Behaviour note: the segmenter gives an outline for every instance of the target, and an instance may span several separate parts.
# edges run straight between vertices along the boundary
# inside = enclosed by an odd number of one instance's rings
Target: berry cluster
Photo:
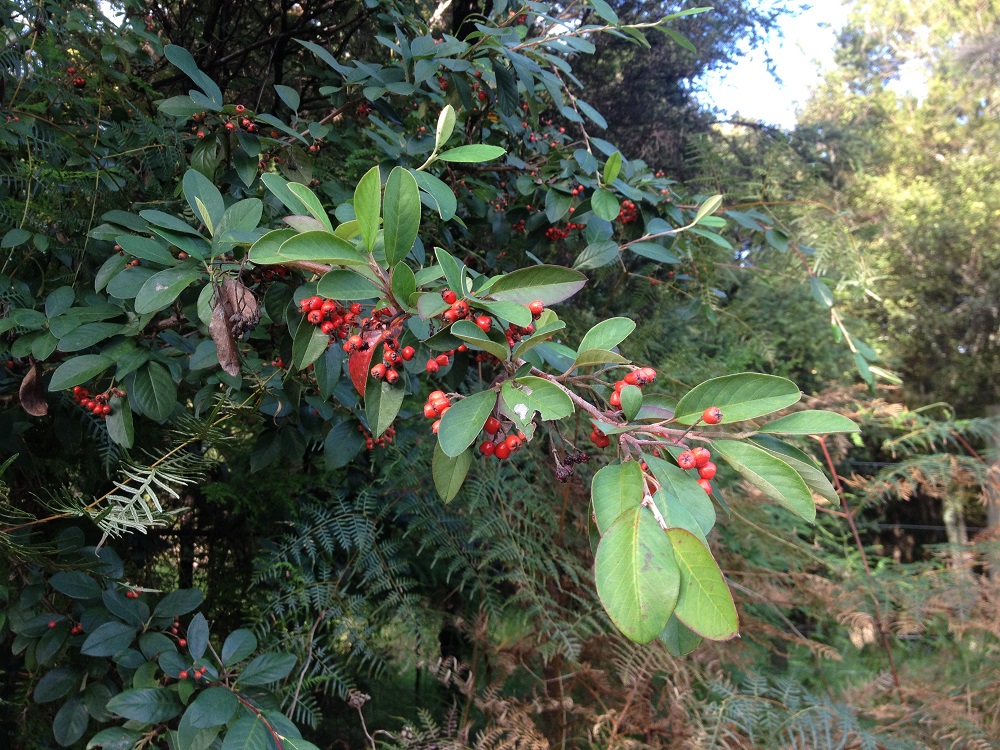
[[[594,427],[590,435],[590,439],[592,443],[599,448],[605,448],[609,446],[611,441],[610,438],[597,428]]]
[[[704,489],[706,493],[711,494],[713,490],[710,480],[716,475],[717,469],[716,465],[711,462],[711,452],[700,445],[679,454],[676,459],[679,466],[686,470],[697,469],[699,476],[698,483]]]
[[[485,457],[495,456],[500,461],[505,460],[518,451],[524,444],[526,437],[522,431],[512,432],[506,435],[499,434],[503,426],[499,419],[491,415],[484,424],[483,432],[488,436],[478,447],[480,453]]]
[[[189,676],[196,680],[203,678],[208,668],[203,666],[202,667],[195,669],[190,672],[187,670],[181,670],[178,675],[178,679],[184,680],[188,678]]]
[[[414,357],[415,351],[413,347],[407,346],[400,349],[398,340],[390,335],[384,339],[383,356],[383,361],[373,366],[370,371],[370,375],[377,380],[385,380],[388,384],[393,385],[398,382],[400,376],[398,369],[404,361],[409,361]],[[358,349],[360,336],[352,336],[348,341],[347,348]],[[364,343],[362,339],[359,346],[363,347]]]
[[[112,409],[108,402],[108,395],[105,393],[101,394],[97,394],[92,397],[87,389],[76,385],[73,389],[73,397],[80,406],[101,418],[106,418],[112,413]],[[119,395],[116,391],[115,395]]]
[[[443,367],[447,367],[450,363],[452,358],[457,351],[463,352],[467,351],[467,345],[463,344],[456,350],[449,350],[443,353],[429,359],[425,366],[427,373],[431,374],[435,374]]]
[[[396,434],[396,430],[393,426],[389,426],[385,431],[382,436],[376,439],[372,435],[364,426],[359,424],[358,428],[365,440],[365,449],[369,451],[374,450],[375,447],[385,447],[391,444]]]
[[[570,222],[563,228],[553,226],[548,228],[545,233],[546,238],[552,241],[558,241],[567,239],[572,230],[582,229],[586,228],[584,224]]]
[[[641,388],[643,386],[655,381],[656,375],[656,371],[650,367],[641,367],[626,374],[623,379],[617,381],[614,385],[614,391],[609,399],[611,406],[617,408],[621,406],[620,391],[626,385],[634,385]]]
[[[431,428],[433,433],[437,435],[440,424],[441,418],[451,406],[451,401],[443,391],[435,390],[429,394],[423,408],[423,413],[426,418],[435,420]]]
[[[635,203],[627,199],[622,202],[617,219],[624,224],[628,224],[636,221],[639,215],[639,210]]]

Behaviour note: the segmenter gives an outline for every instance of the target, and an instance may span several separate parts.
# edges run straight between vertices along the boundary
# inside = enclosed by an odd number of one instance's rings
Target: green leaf
[[[582,252],[578,255],[573,264],[573,268],[580,270],[594,269],[603,267],[615,262],[619,257],[620,252],[618,244],[613,240],[599,240],[586,246]]]
[[[354,205],[355,215],[362,238],[369,253],[374,249],[378,232],[381,207],[381,188],[379,168],[375,166],[364,175],[357,185],[354,196]]]
[[[324,442],[324,460],[328,470],[333,470],[347,465],[360,451],[364,446],[365,442],[358,431],[356,422],[351,420],[343,419],[333,425],[328,432]]]
[[[438,433],[438,440],[442,450],[447,456],[455,458],[462,454],[475,440],[497,403],[497,393],[491,390],[485,390],[466,397],[452,405],[442,418]]]
[[[117,242],[127,254],[139,259],[171,267],[177,265],[177,260],[164,245],[150,238],[131,235],[121,235],[116,238]]]
[[[802,397],[797,387],[791,380],[775,376],[753,373],[740,373],[712,379],[701,383],[686,394],[677,404],[675,419],[682,424],[692,424],[699,419],[706,408],[717,407],[722,411],[722,424],[747,420],[771,413],[795,404]]]
[[[53,721],[53,734],[56,741],[60,746],[67,747],[74,744],[82,737],[86,730],[89,722],[89,715],[82,700],[77,698],[66,702],[56,714]]]
[[[238,684],[245,687],[271,684],[285,678],[295,666],[296,658],[293,654],[285,653],[267,653],[254,658],[242,671],[237,678]]]
[[[489,289],[489,295],[496,300],[517,302],[526,305],[535,300],[541,300],[546,306],[561,302],[575,294],[583,288],[587,281],[586,276],[578,271],[551,265],[539,265],[517,270],[498,278]]]
[[[287,86],[279,84],[274,84],[274,89],[283,102],[294,112],[298,111],[300,103],[300,97],[297,91]]]
[[[194,588],[190,589],[178,589],[171,592],[161,599],[152,612],[154,617],[168,617],[175,618],[193,611],[200,606],[204,599],[204,593],[199,589]]]
[[[309,215],[321,223],[328,232],[333,233],[334,229],[327,213],[321,202],[312,190],[302,184],[295,182],[289,182],[287,185],[288,190],[299,200],[306,209]]]
[[[622,317],[616,317],[602,321],[591,328],[584,336],[579,347],[579,351],[583,352],[590,349],[610,350],[617,346],[629,336],[636,328],[635,322],[630,319]]]
[[[135,373],[132,383],[131,392],[137,406],[144,415],[160,423],[164,422],[172,415],[177,402],[177,387],[168,370],[160,362],[151,361]]]
[[[834,412],[821,410],[807,410],[787,415],[771,422],[759,428],[759,432],[764,433],[795,435],[816,435],[840,433],[860,432],[860,427],[851,420],[844,416]]]
[[[643,397],[642,392],[637,386],[627,385],[621,389],[620,394],[621,406],[627,421],[634,420],[642,405]]]
[[[199,69],[192,55],[185,48],[172,44],[168,44],[163,47],[164,54],[171,63],[187,75],[207,96],[216,106],[221,107],[223,103],[222,95],[219,88],[209,76]]]
[[[706,535],[697,521],[685,504],[675,495],[660,488],[653,495],[653,499],[665,522],[669,527],[686,529],[696,536],[702,542],[707,545],[708,543]]]
[[[383,202],[384,224],[384,242],[387,261],[390,266],[394,266],[405,258],[410,251],[417,237],[420,223],[421,206],[417,181],[405,168],[395,167],[391,172],[386,184]]]
[[[666,511],[665,516],[671,513],[674,498],[695,520],[703,535],[707,535],[715,525],[716,519],[715,510],[711,500],[698,483],[694,475],[682,469],[674,463],[649,454],[644,453],[643,458],[668,500],[666,509],[661,507],[661,512]],[[689,528],[683,523],[677,523],[680,527]]]
[[[439,443],[435,444],[432,462],[432,477],[439,496],[443,502],[448,503],[456,496],[465,480],[473,458],[473,449],[470,447],[455,457],[451,457],[444,453]]]
[[[691,223],[696,225],[700,223],[704,218],[714,213],[722,204],[723,196],[721,195],[715,195],[706,200],[699,208],[694,219]]]
[[[816,509],[810,491],[804,480],[789,464],[757,446],[746,442],[727,440],[715,440],[712,445],[715,452],[768,497],[810,522],[815,521]]]
[[[405,390],[401,383],[393,386],[384,381],[370,381],[365,390],[365,408],[366,416],[374,438],[380,437],[396,418],[403,401]]]
[[[98,748],[105,750],[133,750],[137,743],[142,737],[141,732],[121,727],[109,727],[99,732],[91,738],[86,746],[87,750]]]
[[[833,307],[834,303],[833,295],[828,286],[820,279],[816,277],[810,277],[810,290],[815,300],[821,305],[828,308]]]
[[[71,358],[56,368],[49,383],[49,391],[60,391],[85,383],[98,376],[110,367],[115,361],[102,355],[90,354]]]
[[[728,640],[738,634],[738,617],[731,594],[722,574],[709,549],[690,532],[684,529],[672,528],[667,533],[673,546],[674,557],[680,572],[680,592],[674,613],[682,623],[699,635],[712,640]]]
[[[588,349],[579,353],[575,358],[574,365],[579,367],[610,363],[622,364],[629,361],[620,355],[610,351],[595,349]]]
[[[201,691],[185,712],[190,718],[188,719],[193,726],[200,729],[205,729],[227,724],[239,708],[239,702],[235,694],[230,689],[222,687],[210,687]]]
[[[300,260],[339,265],[367,265],[369,260],[350,243],[330,232],[318,230],[314,230],[292,235],[284,240],[273,254],[274,262],[283,263]],[[259,258],[264,250],[255,257],[251,248],[251,260],[258,263],[262,262]],[[266,239],[273,233],[268,233],[260,242]]]
[[[248,657],[257,649],[257,638],[250,629],[237,629],[228,635],[222,647],[221,656],[223,666],[230,667]]]
[[[233,726],[229,728],[222,746],[222,750],[268,750],[272,747],[269,732],[263,718],[256,714],[242,716]]]
[[[16,247],[28,241],[32,236],[31,232],[22,228],[12,228],[5,233],[0,243],[0,248],[7,248]]]
[[[34,701],[38,703],[45,703],[60,699],[71,692],[75,692],[83,676],[79,670],[73,667],[65,666],[60,666],[44,674],[36,685],[32,695]]]
[[[610,464],[597,471],[592,481],[591,494],[595,518],[599,531],[603,534],[620,515],[627,510],[638,507],[642,501],[644,493],[644,483],[641,468],[637,461],[629,461],[622,464]]]
[[[353,271],[345,269],[336,269],[325,274],[317,284],[317,294],[330,299],[345,300],[357,300],[376,299],[382,296],[382,291],[370,280]]]
[[[679,621],[675,613],[668,621],[666,626],[659,637],[671,654],[677,658],[688,655],[695,650],[702,641],[702,637],[692,631]]]
[[[547,421],[560,420],[574,413],[573,402],[563,389],[549,380],[535,376],[523,376],[513,380],[505,381],[502,391],[502,395],[506,411],[518,415],[523,420],[531,420],[533,412],[538,412],[542,420]]]
[[[481,308],[491,313],[501,319],[522,327],[526,327],[532,323],[532,316],[529,310],[524,305],[514,302],[483,300],[475,299],[470,301],[474,307]]]
[[[603,174],[603,180],[605,184],[610,184],[617,178],[621,170],[622,158],[620,151],[615,151],[608,159],[604,167]],[[597,0],[601,2],[604,0]]]
[[[421,199],[430,208],[437,211],[443,221],[449,221],[454,217],[457,210],[457,198],[449,186],[438,178],[425,172],[418,172],[410,170],[411,175],[415,178],[421,191],[427,200]]]
[[[620,210],[620,205],[618,199],[610,191],[605,188],[598,188],[593,194],[591,198],[591,206],[595,214],[599,217],[608,221],[612,221],[616,219]]]
[[[661,263],[670,264],[677,264],[682,261],[674,252],[654,242],[638,242],[628,246],[627,249],[636,254],[641,256]]]
[[[83,600],[100,597],[102,592],[100,585],[93,578],[81,571],[64,571],[54,574],[49,580],[49,585],[57,591],[71,598]]]
[[[459,298],[465,297],[465,290],[463,287],[462,278],[462,268],[458,262],[452,255],[442,248],[438,247],[435,251],[438,262],[444,273],[446,281],[450,289],[456,292]]]
[[[623,511],[602,536],[595,557],[595,576],[598,595],[612,622],[630,639],[639,643],[648,643],[657,637],[665,626],[678,599],[680,583],[680,575],[670,541],[650,511],[640,506]]]
[[[187,632],[188,650],[192,659],[199,660],[204,656],[209,644],[209,629],[207,621],[203,614],[198,611],[194,616],[188,625]]]
[[[330,336],[322,332],[320,328],[303,320],[296,330],[292,345],[292,366],[297,371],[304,369],[315,362],[326,350],[330,343]]]
[[[475,349],[485,351],[505,362],[510,356],[510,351],[506,341],[501,341],[490,337],[488,333],[484,332],[473,322],[469,320],[461,320],[454,323],[450,330],[452,334]]]
[[[813,457],[798,448],[793,446],[770,435],[758,435],[750,438],[750,441],[791,466],[803,479],[811,491],[825,498],[835,505],[840,503],[840,498],[830,481]]]
[[[156,312],[167,307],[191,284],[200,278],[202,270],[183,267],[171,268],[160,271],[147,279],[139,290],[135,298],[135,311],[140,314]]]
[[[81,647],[81,653],[88,656],[103,657],[113,656],[129,647],[136,636],[136,627],[116,621],[110,621],[100,625],[89,634]]]
[[[157,723],[169,720],[180,714],[183,708],[174,691],[166,688],[143,688],[126,690],[113,697],[107,704],[107,710],[129,720],[147,723]]]
[[[450,150],[440,153],[437,158],[442,161],[448,162],[475,163],[489,161],[498,158],[506,153],[505,149],[500,147],[483,144],[471,144],[473,145],[460,146]]]
[[[456,119],[455,109],[449,104],[444,107],[440,113],[437,121],[435,137],[435,148],[440,149],[451,136],[454,130]]]
[[[88,323],[80,326],[58,340],[58,349],[63,352],[73,352],[86,349],[117,334],[125,327],[117,323]]]
[[[50,319],[57,317],[71,308],[75,299],[75,293],[73,288],[69,286],[63,286],[54,290],[46,297],[45,304],[45,316]]]
[[[112,411],[106,418],[105,423],[107,427],[109,436],[113,442],[127,449],[132,447],[134,443],[134,429],[131,408],[127,398],[113,397],[108,401]]]
[[[545,207],[546,217],[550,223],[554,224],[567,214],[573,200],[569,194],[553,189],[549,189],[545,195]]]
[[[612,25],[617,25],[619,22],[617,15],[610,5],[603,0],[588,0],[589,4],[593,7],[595,11],[603,20]]]
[[[416,291],[417,286],[415,276],[411,268],[405,263],[398,263],[393,267],[390,282],[390,286],[393,296],[402,308],[408,310],[412,310],[409,304],[409,299]]]
[[[769,246],[783,253],[788,251],[789,247],[789,238],[783,231],[776,229],[768,229],[765,233],[765,240]]]
[[[185,173],[182,183],[184,195],[194,213],[206,227],[210,235],[215,235],[215,229],[221,220],[225,210],[225,205],[221,194],[214,184],[198,170],[190,169]]]

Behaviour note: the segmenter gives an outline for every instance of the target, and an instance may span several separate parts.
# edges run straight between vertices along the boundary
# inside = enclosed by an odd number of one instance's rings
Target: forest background
[[[100,3],[3,1],[0,104],[0,556],[0,727],[11,747],[338,748],[995,748],[1000,742],[1000,500],[996,463],[1000,307],[999,170],[1000,4],[994,0],[856,2],[837,38],[835,63],[789,130],[720,116],[700,103],[696,83],[756,46],[797,6],[780,0],[736,0],[702,12],[688,2],[563,3],[229,0]],[[783,454],[814,489],[815,523],[774,501],[774,485],[720,462],[707,538],[735,600],[741,638],[703,641],[682,625],[643,646],[619,632],[595,574],[594,474],[613,458],[577,411],[503,463],[475,458],[456,482],[419,410],[431,388],[467,393],[483,363],[446,355],[439,381],[401,369],[410,396],[386,434],[381,412],[359,402],[348,357],[320,345],[295,309],[314,267],[244,262],[259,221],[211,229],[213,211],[259,197],[272,227],[291,209],[290,233],[314,231],[328,213],[272,185],[308,184],[352,240],[363,220],[360,184],[379,162],[384,182],[396,164],[418,175],[423,226],[413,245],[414,288],[437,279],[421,272],[437,258],[485,274],[550,263],[584,273],[584,289],[558,306],[573,347],[605,320],[633,319],[635,331],[605,347],[657,370],[658,408],[678,408],[698,384],[735,373],[764,373],[793,381],[805,396],[788,414],[830,409],[856,422],[861,431],[802,429]],[[253,287],[267,324],[250,333],[229,373],[206,295],[191,287],[208,246],[215,268]],[[454,145],[499,144],[504,156],[433,161],[456,126]],[[70,388],[96,384],[115,365],[105,416]],[[573,369],[576,348],[542,343],[539,368]],[[143,299],[146,280],[170,272],[169,299]],[[916,69],[928,80],[919,99],[893,83]],[[416,335],[417,361],[427,360],[429,337]]]

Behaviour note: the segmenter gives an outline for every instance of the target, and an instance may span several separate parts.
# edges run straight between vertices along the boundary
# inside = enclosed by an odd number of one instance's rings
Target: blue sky
[[[730,115],[740,114],[744,117],[787,128],[794,127],[797,108],[807,100],[810,91],[821,79],[822,71],[832,67],[835,34],[847,18],[848,12],[841,0],[815,0],[812,7],[799,15],[784,19],[781,25],[782,35],[774,34],[760,47],[743,58],[732,68],[709,75],[702,81],[707,91],[699,97],[705,104],[713,105]],[[766,62],[768,54],[773,61],[780,83],[768,72]]]

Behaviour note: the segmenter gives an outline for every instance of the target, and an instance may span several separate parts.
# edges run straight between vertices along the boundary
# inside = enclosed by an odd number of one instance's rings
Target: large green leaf
[[[189,589],[177,589],[169,593],[159,601],[153,612],[154,617],[170,617],[175,618],[188,613],[197,609],[204,600],[204,594],[200,589],[191,588]]]
[[[200,278],[202,270],[183,267],[171,268],[160,271],[147,279],[138,292],[135,298],[135,311],[140,314],[155,312],[167,307],[191,284]]]
[[[251,246],[248,257],[251,262],[260,265],[284,264],[291,259],[280,254],[279,250],[283,243],[292,238],[299,235],[293,228],[271,230],[260,238]]]
[[[271,736],[263,717],[258,714],[245,715],[229,728],[222,746],[222,750],[270,750],[273,746],[271,742]]]
[[[619,213],[620,207],[617,198],[608,190],[604,188],[598,188],[593,194],[591,198],[591,205],[594,212],[597,216],[608,221],[612,221],[616,219]]]
[[[289,191],[298,198],[308,211],[309,215],[321,223],[327,231],[332,233],[334,230],[326,211],[317,197],[308,187],[302,184],[294,182],[289,182],[287,186]]]
[[[602,536],[595,556],[595,576],[598,595],[611,620],[628,638],[639,643],[649,643],[661,633],[673,611],[679,595],[680,575],[669,538],[660,527],[650,510],[640,505],[626,510],[616,519]]]
[[[718,407],[722,412],[722,424],[731,423],[759,417],[790,406],[798,401],[801,395],[796,385],[789,380],[776,376],[753,373],[741,373],[715,378],[701,383],[686,394],[677,404],[675,419],[682,424],[691,424],[700,419],[704,410],[710,407]]]
[[[642,455],[654,477],[665,493],[675,497],[697,522],[703,534],[707,535],[715,525],[716,516],[712,501],[698,483],[694,475],[682,469],[674,463],[646,453]]]
[[[177,402],[177,387],[168,370],[160,362],[151,361],[135,373],[132,381],[131,394],[136,406],[149,418],[161,423],[166,421],[172,414]]]
[[[367,265],[368,259],[350,243],[331,232],[313,230],[294,235],[285,240],[279,247],[276,254],[281,263],[300,260],[331,264],[356,265]],[[269,232],[261,241],[269,237]],[[254,260],[252,249],[250,258]]]
[[[436,443],[432,461],[432,475],[436,490],[443,502],[448,503],[456,496],[465,480],[473,458],[473,449],[469,448],[455,457],[451,457],[444,453],[439,443]]]
[[[476,439],[497,402],[497,393],[491,390],[486,390],[471,395],[453,404],[442,418],[438,433],[438,440],[442,450],[446,455],[455,458],[468,448]]]
[[[860,427],[848,418],[835,412],[819,410],[808,410],[790,414],[775,420],[759,428],[759,432],[764,433],[795,435],[814,435],[838,433],[860,432]]]
[[[670,653],[676,657],[681,657],[693,652],[702,641],[702,637],[692,631],[679,621],[675,613],[669,620],[659,637]]]
[[[49,391],[56,391],[62,390],[85,383],[102,373],[114,364],[114,360],[102,355],[90,354],[71,358],[56,368],[49,383]]]
[[[65,748],[77,742],[83,735],[87,728],[90,718],[85,705],[81,699],[77,698],[69,701],[62,706],[53,719],[53,735],[57,743]]]
[[[533,412],[537,411],[543,420],[547,421],[563,419],[574,412],[573,402],[562,388],[549,380],[534,376],[524,376],[505,382],[502,391],[506,410],[519,415],[523,419],[530,419]]]
[[[236,712],[239,706],[239,702],[232,690],[224,687],[209,687],[199,693],[187,709],[186,714],[194,728],[205,729],[226,724]]]
[[[216,186],[207,177],[197,170],[189,168],[182,181],[184,195],[196,217],[198,217],[208,230],[213,237],[225,211],[225,205],[221,194]]]
[[[257,649],[257,638],[250,629],[237,629],[228,635],[223,644],[221,655],[223,665],[229,667],[250,656]]]
[[[558,303],[570,297],[583,288],[587,281],[586,276],[578,271],[557,266],[547,265],[540,265],[517,270],[498,279],[489,289],[489,294],[493,299],[517,302],[525,305],[535,300],[540,300],[546,305]]]
[[[514,302],[485,300],[474,299],[472,304],[489,312],[501,319],[522,327],[526,327],[532,323],[532,317],[531,313],[525,305]]]
[[[454,217],[457,210],[457,199],[449,186],[438,178],[425,172],[418,172],[410,170],[417,182],[422,193],[427,198],[422,198],[422,202],[438,212],[443,220],[448,221]]]
[[[317,284],[317,294],[330,299],[345,300],[354,300],[377,299],[382,295],[382,291],[370,280],[353,271],[344,269],[336,269],[325,274]]]
[[[804,451],[770,435],[758,435],[750,438],[750,442],[760,447],[789,465],[798,473],[813,492],[825,498],[835,505],[840,504],[840,499],[835,489],[826,475],[814,458]]]
[[[107,704],[108,710],[127,719],[147,723],[156,723],[169,720],[180,714],[183,708],[175,691],[165,688],[145,688],[126,690],[113,697]]]
[[[617,346],[633,332],[636,326],[633,320],[621,317],[617,317],[604,320],[592,327],[585,335],[579,346],[578,351],[583,352],[591,349],[610,350]]]
[[[98,748],[105,750],[133,750],[137,743],[142,737],[141,732],[121,727],[110,727],[100,731],[91,738],[86,746],[87,750]]]
[[[286,677],[294,667],[296,660],[295,655],[288,653],[265,653],[256,657],[241,671],[237,677],[238,684],[242,686],[257,686],[270,684]]]
[[[370,169],[362,178],[355,189],[354,200],[354,210],[359,229],[366,247],[369,252],[374,249],[378,232],[381,209],[381,188],[379,168],[377,166]]]
[[[164,245],[150,238],[133,235],[120,235],[115,239],[127,254],[139,259],[167,266],[175,266],[178,262]],[[50,313],[48,317],[54,317]]]
[[[342,419],[331,426],[324,441],[324,461],[328,470],[340,468],[348,464],[361,450],[366,443],[358,431],[356,422],[346,419]]]
[[[489,161],[503,156],[506,152],[503,148],[484,144],[472,144],[470,145],[460,146],[438,154],[438,159],[447,162],[475,163]]]
[[[404,397],[405,390],[401,384],[391,385],[385,381],[377,381],[371,380],[365,390],[365,412],[373,437],[379,438],[392,423],[398,414]]]
[[[641,469],[638,461],[629,461],[623,464],[610,464],[597,471],[592,481],[591,494],[595,518],[599,532],[604,533],[623,512],[631,508],[638,507],[642,501],[644,492],[644,483]]]
[[[36,703],[45,703],[60,699],[72,691],[76,691],[83,676],[82,672],[78,668],[67,666],[60,666],[44,674],[35,686],[32,696]]]
[[[296,370],[302,370],[312,364],[323,355],[330,343],[330,338],[328,334],[324,334],[318,326],[302,321],[297,328],[292,344],[292,367]]]
[[[475,349],[485,351],[503,361],[507,360],[510,355],[510,350],[505,340],[501,341],[499,335],[495,338],[484,332],[473,322],[469,320],[461,320],[454,323],[450,329],[452,334]]]
[[[680,621],[697,634],[712,640],[728,640],[738,634],[738,617],[731,594],[722,574],[709,549],[690,532],[679,528],[670,528],[667,533],[673,546],[674,557],[680,572],[680,592],[676,606],[675,613]]]
[[[100,597],[102,592],[100,585],[90,576],[82,571],[64,571],[54,574],[49,580],[49,585],[58,592],[75,599],[87,599]]]
[[[387,262],[390,266],[394,266],[406,257],[416,240],[419,228],[421,208],[418,185],[412,174],[402,167],[395,167],[391,172],[387,181],[383,201],[384,229],[384,242]]]
[[[810,490],[801,476],[786,462],[757,446],[747,442],[728,440],[718,440],[713,442],[713,450],[764,494],[808,521],[814,522],[816,513],[815,505]]]
[[[674,528],[682,528],[689,531],[705,544],[708,544],[707,537],[700,525],[686,505],[674,494],[661,489],[653,494],[653,499],[667,525]]]

